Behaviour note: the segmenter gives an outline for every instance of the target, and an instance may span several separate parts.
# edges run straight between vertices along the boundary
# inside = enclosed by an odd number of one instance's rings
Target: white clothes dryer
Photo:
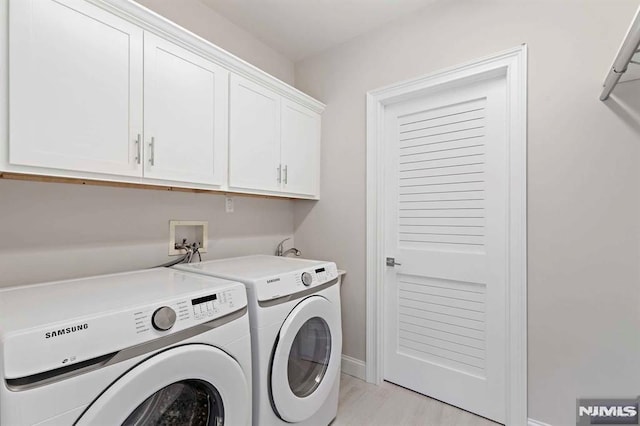
[[[342,342],[339,278],[335,263],[273,256],[257,255],[175,266],[180,269],[242,282],[247,286],[247,290],[253,352],[253,425],[267,426],[291,424],[306,426],[327,426],[336,416],[337,412]]]
[[[157,425],[164,424],[197,425],[251,425],[251,352],[245,288],[242,284],[164,268],[11,288],[0,290],[0,365],[0,425]]]

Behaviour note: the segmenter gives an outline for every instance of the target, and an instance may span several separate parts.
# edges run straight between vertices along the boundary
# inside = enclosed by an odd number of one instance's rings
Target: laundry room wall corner
[[[540,1],[511,2],[462,0],[457,2],[437,1],[407,17],[296,63],[296,86],[328,104],[323,116],[322,143],[322,198],[312,209],[297,203],[294,208],[296,245],[307,255],[332,260],[349,272],[342,289],[344,342],[344,355],[365,360],[365,181],[365,96],[367,91],[460,64],[526,43],[528,47],[528,385],[529,417],[557,426],[575,422],[575,399],[589,395],[636,395],[640,375],[638,339],[626,339],[640,327],[637,304],[640,295],[638,262],[640,231],[640,171],[637,166],[640,150],[636,121],[618,113],[630,99],[618,99],[616,108],[598,100],[600,84],[638,5],[636,0],[609,2],[590,0],[554,2]],[[576,45],[589,46],[587,55]],[[615,336],[606,330],[620,330]],[[626,88],[635,97],[636,89]],[[603,338],[593,340],[594,332]]]

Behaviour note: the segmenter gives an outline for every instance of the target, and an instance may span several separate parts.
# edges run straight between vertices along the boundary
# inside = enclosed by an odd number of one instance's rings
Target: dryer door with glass
[[[274,408],[279,416],[287,422],[300,422],[312,416],[323,404],[329,395],[337,377],[340,365],[342,336],[339,308],[323,297],[317,295],[306,298],[293,309],[284,322],[280,330],[272,359],[270,387]]]
[[[189,344],[165,350],[143,361],[123,375],[101,394],[78,419],[75,425],[163,425],[172,424],[189,426],[248,425],[250,421],[251,403],[250,390],[245,376],[239,364],[230,356],[219,349],[203,344]]]

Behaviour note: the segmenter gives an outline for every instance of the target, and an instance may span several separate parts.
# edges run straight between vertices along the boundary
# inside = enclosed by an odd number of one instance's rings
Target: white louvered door
[[[387,268],[385,280],[385,305],[384,376],[387,380],[499,422],[505,422],[506,321],[507,249],[507,201],[508,177],[506,135],[506,79],[501,77],[443,90],[387,107],[385,114],[385,156],[386,216],[385,256],[393,257],[400,265]]]

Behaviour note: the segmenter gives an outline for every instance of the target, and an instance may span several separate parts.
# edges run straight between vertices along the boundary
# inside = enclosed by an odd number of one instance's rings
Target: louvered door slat
[[[484,106],[479,106],[475,108],[467,109],[457,112],[450,112],[458,110],[454,107],[449,110],[448,114],[445,108],[434,113],[439,115],[430,118],[426,118],[415,120],[414,116],[400,125],[400,134],[406,134],[418,130],[426,128],[438,128],[453,124],[468,123],[473,123],[484,119]]]
[[[407,190],[412,193],[425,192],[429,199],[399,199],[399,243],[409,243],[413,247],[422,245],[432,247],[452,246],[465,247],[475,250],[484,245],[484,197],[464,198],[460,201],[452,201],[452,194],[460,194],[460,190],[468,189],[468,185],[474,185],[474,191],[484,191],[485,175],[485,139],[485,99],[481,99],[446,107],[400,118],[398,122],[399,160],[399,190],[401,195]],[[456,229],[456,225],[477,225],[476,233],[446,232],[450,229]],[[443,232],[422,232],[417,230],[415,225],[426,226],[440,225]],[[449,158],[441,159],[442,152],[461,154]],[[443,223],[443,218],[455,220],[451,224]],[[433,191],[434,187],[450,190]],[[473,139],[461,139],[472,135]],[[422,143],[416,144],[418,136]]]

